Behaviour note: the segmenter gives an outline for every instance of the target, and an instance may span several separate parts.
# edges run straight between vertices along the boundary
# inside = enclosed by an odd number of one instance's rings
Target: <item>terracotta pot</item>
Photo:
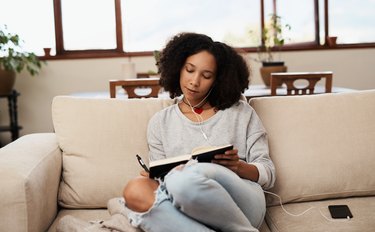
[[[50,51],[51,53],[51,48],[43,48],[45,56],[46,57],[47,57],[51,56]]]
[[[268,66],[262,67],[260,68],[260,72],[262,79],[266,86],[270,86],[270,81],[271,73],[281,72],[285,72],[287,71],[287,67],[283,65],[281,66]],[[281,86],[281,84],[278,85]]]
[[[6,95],[11,93],[14,87],[16,75],[16,73],[12,71],[7,71],[0,68],[0,95]]]
[[[332,37],[327,37],[327,42],[330,48],[331,47],[335,47],[337,45],[336,41],[337,43],[337,37],[335,36],[330,36]]]

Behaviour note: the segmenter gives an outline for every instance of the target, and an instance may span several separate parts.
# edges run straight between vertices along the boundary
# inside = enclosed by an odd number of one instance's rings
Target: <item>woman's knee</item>
[[[194,198],[200,194],[196,194],[201,190],[199,190],[204,184],[201,176],[195,173],[192,173],[176,171],[168,176],[165,180],[167,191],[171,194],[173,199],[176,204],[183,204],[186,202],[190,202],[194,201]]]
[[[123,196],[126,202],[126,206],[130,209],[134,211],[140,212],[144,212],[148,210],[152,206],[155,199],[155,191],[158,187],[158,183],[154,180],[148,178],[142,177],[137,177],[137,178],[130,180],[125,187],[123,192]]]
[[[205,166],[205,163],[197,163],[190,166],[186,166],[181,169],[174,170],[165,178],[165,182],[169,193],[170,191],[175,195],[179,195],[183,194],[188,193],[193,190],[203,187],[204,183],[203,182],[208,179],[211,179],[211,177],[215,171],[210,165]]]

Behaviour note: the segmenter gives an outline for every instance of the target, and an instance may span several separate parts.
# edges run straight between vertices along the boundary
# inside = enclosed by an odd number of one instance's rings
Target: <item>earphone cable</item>
[[[203,120],[202,116],[198,114],[195,112],[193,107],[188,99],[186,97],[186,99],[191,110],[195,116],[198,122],[199,126],[199,128],[203,136],[208,143],[208,138],[204,131],[203,130],[203,126],[202,124]],[[201,102],[205,100],[206,99],[208,95],[201,101]],[[201,104],[200,102],[198,105]]]

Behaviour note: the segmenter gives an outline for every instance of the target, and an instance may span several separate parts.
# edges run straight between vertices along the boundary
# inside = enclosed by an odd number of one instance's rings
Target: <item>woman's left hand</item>
[[[236,149],[232,149],[234,150],[229,150],[224,153],[226,154],[223,154],[215,155],[215,159],[212,160],[212,163],[215,163],[226,167],[236,173],[238,173],[238,170],[241,162],[239,157],[238,154],[238,150]]]

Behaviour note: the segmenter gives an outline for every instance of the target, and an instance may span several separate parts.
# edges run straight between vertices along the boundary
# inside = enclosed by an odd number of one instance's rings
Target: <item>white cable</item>
[[[295,216],[296,217],[304,215],[304,214],[312,209],[316,208],[315,207],[311,207],[303,212],[298,214],[294,214],[287,211],[284,207],[282,203],[281,197],[274,193],[270,192],[264,190],[265,193],[275,196],[279,199],[280,205],[284,212],[291,216]]]
[[[313,207],[313,206],[309,208],[303,212],[298,214],[294,214],[287,211],[284,207],[282,203],[281,197],[278,195],[274,193],[268,191],[262,190],[266,193],[275,196],[279,199],[280,205],[284,212],[291,216],[298,217],[303,215],[309,211],[317,207]],[[327,218],[323,213],[321,210],[322,207],[320,207],[319,210],[320,214],[328,221],[333,222],[342,222],[342,220],[332,219]],[[350,219],[349,215],[345,220],[345,221],[349,221]]]
[[[194,108],[198,107],[207,99],[211,92],[213,88],[211,88],[207,94],[199,103],[194,106],[192,106],[187,98],[186,98],[188,102],[190,107]]]
[[[195,116],[198,122],[199,126],[199,128],[203,136],[208,143],[208,138],[204,131],[203,132],[202,124],[203,120],[202,116],[198,114],[194,111],[194,107],[193,107],[190,102],[186,97],[185,99],[187,100],[188,104],[189,105],[191,110]],[[200,105],[208,96],[211,91],[210,89],[210,91],[204,99],[198,104],[196,105]]]

